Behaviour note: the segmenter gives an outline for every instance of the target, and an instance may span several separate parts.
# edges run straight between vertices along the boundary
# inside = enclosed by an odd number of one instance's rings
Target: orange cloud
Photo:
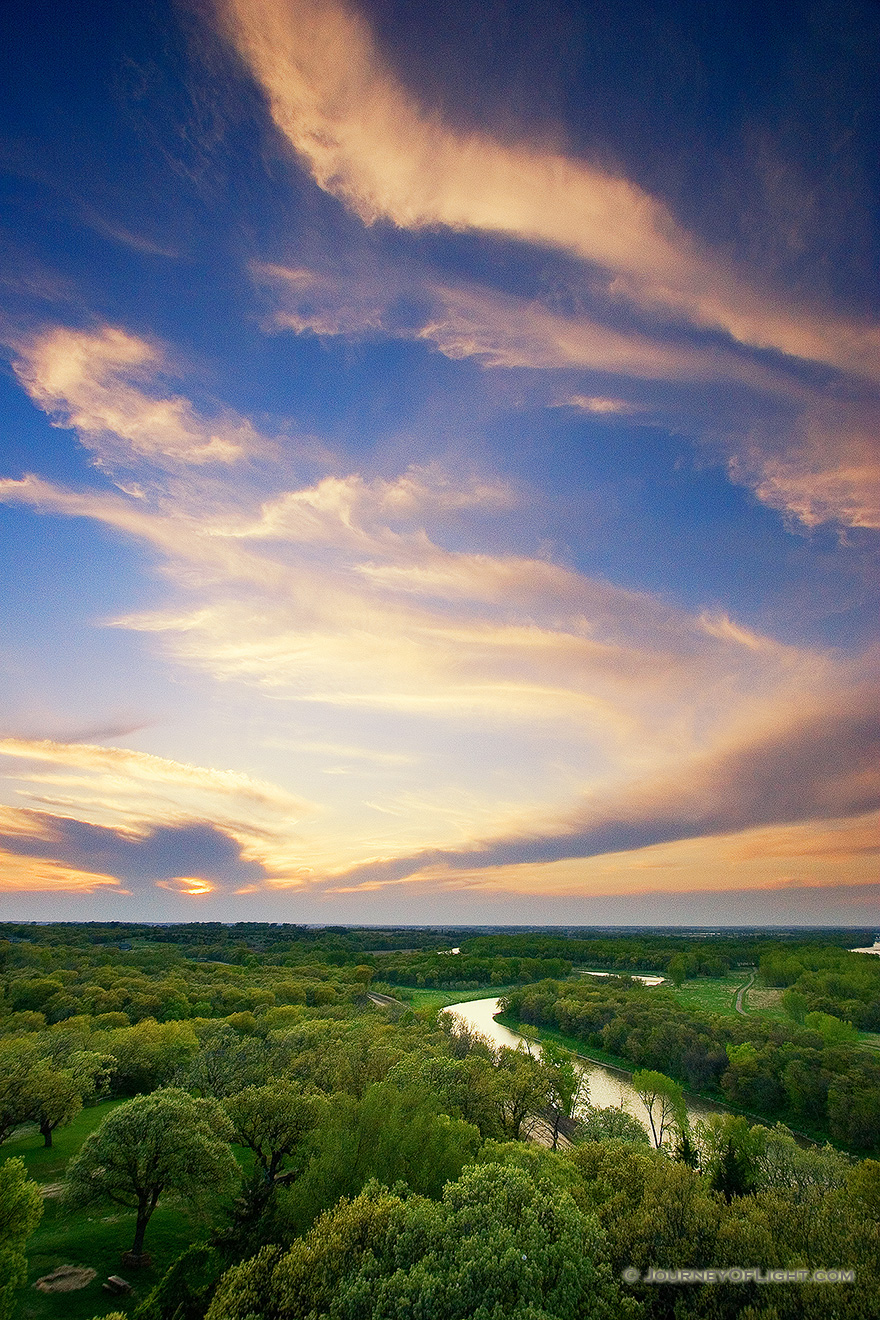
[[[216,887],[211,882],[199,877],[187,876],[179,876],[168,880],[161,880],[156,882],[157,887],[188,896],[202,896],[214,892]],[[255,892],[256,886],[235,892]]]
[[[0,890],[7,892],[71,891],[82,892],[91,892],[110,885],[118,893],[128,892],[121,888],[117,878],[111,875],[83,870],[60,861],[19,855],[0,849]]]
[[[335,895],[405,889],[408,904],[419,894],[470,894],[506,896],[514,900],[566,898],[640,897],[652,894],[708,894],[773,892],[797,887],[820,890],[842,886],[876,888],[877,820],[873,814],[846,819],[768,827],[652,845],[635,851],[609,852],[597,856],[472,868],[447,862],[424,866],[402,878],[331,881],[326,889]]]

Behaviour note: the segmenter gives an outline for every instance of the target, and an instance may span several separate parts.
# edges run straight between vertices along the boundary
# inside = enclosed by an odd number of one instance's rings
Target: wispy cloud
[[[383,279],[355,272],[315,273],[276,266],[258,268],[258,278],[274,297],[273,328],[326,335],[388,336],[428,343],[453,360],[475,359],[485,368],[549,375],[551,385],[532,385],[533,394],[555,406],[568,406],[598,418],[635,415],[646,410],[652,386],[660,387],[651,412],[661,422],[670,405],[664,390],[669,381],[689,388],[685,412],[695,433],[710,430],[717,459],[726,465],[733,480],[750,488],[761,501],[811,528],[825,522],[875,529],[880,527],[880,402],[871,388],[826,386],[791,373],[783,363],[752,355],[714,338],[683,337],[655,325],[652,332],[618,328],[584,311],[565,315],[534,299],[515,297],[475,285],[453,285],[425,276],[421,283],[404,283],[392,271]],[[642,397],[638,404],[615,395],[568,392],[560,399],[552,374],[573,371],[634,382]],[[713,398],[724,383],[735,387],[740,404],[722,426],[712,414],[716,405],[699,392],[709,389]],[[402,296],[418,311],[400,323],[394,309]]]
[[[665,206],[630,181],[543,145],[505,143],[481,129],[463,133],[415,102],[386,64],[363,18],[346,5],[330,0],[217,0],[221,24],[266,93],[273,118],[321,187],[344,199],[367,223],[383,217],[408,230],[441,225],[456,230],[483,230],[560,248],[607,269],[611,291],[623,298],[664,307],[701,325],[724,329],[737,341],[876,377],[880,374],[880,335],[876,327],[856,324],[796,306],[733,273],[728,262],[706,251],[678,225]]]
[[[763,731],[736,743],[728,738],[707,753],[679,764],[673,770],[592,794],[581,808],[549,827],[543,822],[516,836],[487,840],[466,851],[436,851],[367,865],[348,873],[348,880],[376,884],[418,875],[427,868],[445,867],[452,876],[476,868],[517,866],[643,850],[659,844],[751,831],[758,827],[863,817],[880,806],[880,689],[872,683],[810,713],[791,713],[769,733]]]
[[[125,467],[145,461],[161,468],[175,470],[188,465],[232,464],[267,447],[246,420],[225,413],[205,418],[182,395],[165,392],[163,377],[175,374],[162,348],[116,327],[105,325],[91,331],[56,327],[17,341],[14,367],[19,380],[33,400],[62,426],[74,428],[100,465]]]

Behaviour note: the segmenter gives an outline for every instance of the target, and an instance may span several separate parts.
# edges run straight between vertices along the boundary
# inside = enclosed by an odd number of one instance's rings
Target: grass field
[[[453,1004],[500,996],[515,987],[509,986],[491,986],[469,991],[446,990],[401,986],[391,986],[384,992],[410,1005],[415,1009],[441,1009]]]
[[[750,973],[741,972],[717,979],[699,978],[685,982],[677,988],[669,983],[668,991],[683,1008],[709,1012],[732,1017],[736,1017],[735,1002],[737,993],[749,979]],[[743,1007],[749,1012],[748,996],[744,996]]]
[[[150,1221],[144,1246],[152,1258],[152,1267],[132,1272],[121,1265],[121,1253],[132,1245],[136,1215],[113,1207],[72,1211],[62,1205],[58,1194],[67,1163],[102,1120],[121,1101],[113,1100],[82,1110],[72,1124],[55,1132],[52,1149],[44,1149],[42,1137],[36,1130],[5,1143],[0,1151],[0,1161],[15,1156],[23,1158],[29,1176],[44,1188],[44,1214],[40,1224],[27,1243],[28,1281],[20,1296],[13,1320],[89,1320],[116,1311],[131,1312],[142,1300],[186,1247],[206,1236],[207,1228],[177,1203],[160,1204]],[[66,1293],[45,1294],[34,1289],[35,1280],[63,1265],[90,1267],[98,1271],[95,1279],[83,1289]],[[128,1297],[112,1297],[101,1289],[109,1274],[120,1274],[132,1284],[135,1291]]]

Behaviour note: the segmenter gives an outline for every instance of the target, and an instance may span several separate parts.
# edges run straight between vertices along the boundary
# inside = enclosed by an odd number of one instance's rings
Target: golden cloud
[[[128,465],[137,460],[163,467],[232,463],[267,448],[247,421],[225,414],[212,419],[201,417],[186,398],[160,391],[158,378],[170,371],[166,355],[157,345],[106,324],[93,331],[53,328],[17,342],[16,376],[32,399],[62,425],[76,429],[99,463]]]
[[[779,293],[749,284],[684,232],[664,206],[633,183],[563,153],[527,143],[511,146],[482,131],[458,131],[416,103],[386,65],[363,18],[337,0],[216,0],[221,27],[266,93],[274,121],[322,188],[342,198],[368,223],[381,217],[410,230],[442,225],[457,230],[481,230],[557,247],[609,270],[611,291],[649,306],[658,304],[703,326],[725,329],[735,340],[879,378],[880,374],[880,333],[877,328],[787,305]]]

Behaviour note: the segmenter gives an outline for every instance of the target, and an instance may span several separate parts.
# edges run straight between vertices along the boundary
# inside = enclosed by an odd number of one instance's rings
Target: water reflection
[[[628,1072],[588,1060],[579,1060],[579,1065],[589,1080],[589,1104],[599,1107],[620,1106],[631,1114],[650,1132],[646,1111],[631,1084]],[[487,1038],[496,1046],[517,1047],[524,1038],[493,1019],[498,1010],[498,998],[488,998],[451,1005],[446,1011],[453,1013],[473,1030]],[[686,1099],[687,1112],[692,1123],[712,1112],[723,1112],[723,1107],[688,1095]],[[531,1042],[531,1049],[540,1051],[540,1047]]]

